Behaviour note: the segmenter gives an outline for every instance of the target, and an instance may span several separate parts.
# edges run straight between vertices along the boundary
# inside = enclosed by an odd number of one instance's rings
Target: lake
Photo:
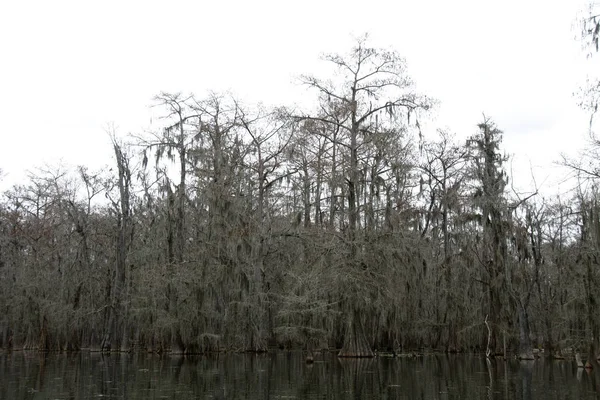
[[[468,355],[432,355],[413,358],[338,359],[335,355],[328,353],[316,355],[314,364],[307,364],[301,352],[275,352],[267,354],[222,354],[210,356],[174,357],[145,354],[103,354],[85,352],[69,354],[43,354],[32,352],[0,353],[0,399],[290,399],[566,399],[600,399],[600,379],[597,372],[578,370],[572,362],[540,359],[528,362],[493,360],[488,363],[484,357]]]

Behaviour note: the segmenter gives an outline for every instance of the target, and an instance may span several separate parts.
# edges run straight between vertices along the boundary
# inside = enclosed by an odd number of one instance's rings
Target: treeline
[[[82,166],[75,171],[41,170],[4,194],[0,209],[0,347],[7,349],[74,350],[142,350],[162,352],[263,351],[271,347],[338,348],[341,356],[372,356],[374,350],[486,351],[489,355],[507,353],[530,359],[534,348],[542,347],[550,356],[570,347],[596,358],[600,333],[599,293],[600,195],[593,185],[581,185],[569,198],[541,199],[534,188],[524,197],[510,190],[501,143],[502,133],[489,118],[482,120],[465,144],[440,130],[431,141],[421,134],[420,122],[434,102],[415,91],[403,59],[395,52],[371,48],[362,40],[348,54],[325,57],[335,69],[330,78],[301,77],[315,103],[310,111],[286,107],[271,109],[243,104],[230,96],[211,93],[203,97],[163,93],[155,98],[165,125],[154,132],[133,136],[124,144],[113,135],[113,167],[109,170],[93,172]]]

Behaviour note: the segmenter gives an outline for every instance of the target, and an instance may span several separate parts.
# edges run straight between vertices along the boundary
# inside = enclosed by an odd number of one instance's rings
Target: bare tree
[[[456,307],[456,290],[453,286],[454,273],[453,268],[458,266],[456,262],[456,256],[459,249],[455,247],[457,233],[455,226],[452,222],[452,214],[459,213],[461,186],[465,185],[466,176],[465,167],[467,160],[467,149],[457,145],[446,131],[439,131],[440,136],[438,141],[427,143],[423,146],[424,160],[420,167],[424,175],[420,181],[420,193],[427,192],[429,196],[424,225],[421,231],[421,237],[430,232],[434,243],[441,241],[443,249],[439,267],[444,276],[445,308],[442,320],[436,319],[447,328],[447,350],[454,351],[458,350],[457,335],[458,311]],[[441,237],[438,236],[441,229]]]
[[[407,118],[421,110],[427,110],[431,103],[428,99],[415,93],[412,82],[406,74],[405,62],[397,53],[368,47],[366,37],[358,40],[349,55],[332,54],[325,56],[325,60],[333,64],[341,77],[338,84],[310,76],[302,76],[302,82],[310,88],[315,89],[318,94],[322,112],[316,115],[307,115],[298,119],[310,120],[325,124],[336,136],[336,144],[344,147],[348,154],[347,162],[344,166],[347,188],[348,226],[346,231],[348,247],[347,269],[349,274],[356,274],[362,269],[360,261],[362,257],[357,236],[359,226],[361,170],[360,162],[362,149],[371,141],[371,136],[383,131],[393,130],[398,118]],[[339,352],[341,356],[372,356],[373,354],[365,336],[362,319],[358,304],[351,302],[345,311],[347,326],[343,349]]]
[[[130,336],[128,323],[129,297],[127,284],[128,268],[128,254],[133,236],[133,228],[131,220],[131,195],[132,175],[130,165],[130,157],[123,150],[123,146],[119,144],[114,133],[111,134],[117,169],[117,178],[115,184],[118,190],[118,198],[112,198],[110,189],[107,194],[115,213],[117,232],[115,250],[115,263],[111,293],[111,302],[109,310],[109,315],[101,347],[105,350],[114,350],[129,351],[128,341]]]

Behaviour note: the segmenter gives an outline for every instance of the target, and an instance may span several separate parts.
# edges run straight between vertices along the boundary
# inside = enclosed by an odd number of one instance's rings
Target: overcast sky
[[[441,101],[433,120],[426,126],[430,137],[437,127],[448,127],[462,139],[474,133],[483,113],[493,118],[505,134],[505,150],[513,156],[523,186],[532,163],[538,183],[554,190],[559,172],[552,165],[562,151],[573,154],[584,145],[588,116],[578,109],[573,94],[584,81],[588,65],[573,27],[578,13],[585,8],[584,0],[487,0],[305,1],[64,1],[47,1],[4,1],[0,3],[0,167],[6,174],[1,187],[23,180],[26,170],[48,163],[85,164],[95,169],[113,161],[106,126],[113,122],[121,135],[142,130],[149,125],[151,98],[161,91],[192,92],[201,97],[208,90],[229,90],[246,102],[262,101],[268,104],[291,104],[306,92],[294,82],[299,73],[319,73],[321,53],[348,51],[354,37],[369,31],[372,45],[395,48],[404,56],[419,91]]]

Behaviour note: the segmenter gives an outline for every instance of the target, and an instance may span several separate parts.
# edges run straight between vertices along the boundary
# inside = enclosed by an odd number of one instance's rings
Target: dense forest
[[[96,172],[82,166],[72,170],[40,169],[27,181],[4,192],[0,206],[0,347],[7,349],[138,351],[193,353],[213,351],[265,351],[271,348],[338,349],[340,356],[373,356],[375,351],[474,351],[532,359],[535,348],[558,358],[570,348],[594,359],[600,349],[600,197],[597,185],[600,165],[564,160],[573,172],[575,186],[568,194],[543,199],[534,187],[525,196],[513,191],[500,129],[488,116],[474,122],[468,141],[459,141],[447,130],[425,135],[420,128],[436,101],[416,91],[403,59],[394,51],[372,48],[361,38],[349,53],[324,56],[334,71],[329,77],[301,76],[312,104],[311,108],[250,106],[228,94],[208,93],[203,96],[161,93],[153,101],[162,119],[160,129],[120,139],[113,131],[112,167]]]

